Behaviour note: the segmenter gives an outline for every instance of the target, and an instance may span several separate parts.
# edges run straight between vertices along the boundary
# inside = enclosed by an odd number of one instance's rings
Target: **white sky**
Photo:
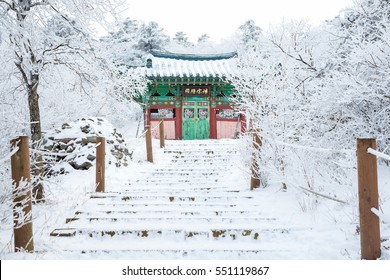
[[[253,19],[257,25],[264,30],[268,29],[270,25],[277,25],[283,19],[307,19],[312,25],[316,25],[327,19],[332,19],[344,8],[352,5],[355,0],[194,0],[190,1],[182,0],[126,0],[129,6],[125,15],[133,19],[141,20],[146,22],[155,21],[172,37],[177,31],[182,31],[188,35],[191,41],[195,42],[200,35],[206,33],[215,41],[227,37],[236,31],[239,26],[248,19]]]

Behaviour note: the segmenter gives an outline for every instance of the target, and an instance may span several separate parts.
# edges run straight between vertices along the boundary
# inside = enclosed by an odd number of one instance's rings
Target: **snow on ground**
[[[183,246],[190,250],[195,246],[206,249],[210,246],[218,246],[222,249],[238,247],[261,248],[262,253],[254,258],[267,259],[331,260],[342,259],[360,260],[360,238],[358,230],[357,184],[350,188],[341,189],[337,192],[338,198],[349,203],[345,204],[306,193],[298,188],[289,188],[286,192],[277,185],[272,185],[251,192],[257,209],[251,209],[252,205],[247,205],[248,210],[257,210],[261,218],[273,218],[260,224],[251,224],[250,227],[259,227],[288,229],[280,234],[270,233],[260,237],[259,242],[245,241],[240,244],[228,241],[216,243],[207,241],[202,243],[189,241]],[[92,168],[84,171],[75,170],[68,174],[51,177],[45,184],[47,192],[47,204],[33,206],[34,243],[41,253],[26,254],[22,253],[13,253],[12,223],[10,218],[1,220],[0,239],[1,259],[116,259],[143,258],[142,255],[132,256],[126,255],[125,251],[118,250],[111,253],[83,254],[72,252],[65,253],[60,250],[62,239],[49,237],[52,230],[64,225],[65,219],[72,216],[76,210],[88,204],[90,194],[94,191],[95,170]],[[158,140],[153,140],[155,164],[146,162],[144,138],[134,138],[134,126],[124,133],[128,147],[133,151],[133,159],[127,167],[106,166],[106,191],[123,191],[126,187],[126,182],[140,180],[149,172],[167,165],[167,155],[160,149]],[[381,214],[382,259],[390,260],[390,167],[381,165],[379,169],[379,175]],[[227,189],[237,189],[248,193],[250,175],[247,167],[238,165],[243,162],[238,160],[236,165],[225,172],[217,185]],[[175,245],[176,241],[168,238],[166,242],[141,240],[131,249],[141,249],[151,247],[168,248]],[[234,258],[234,255],[219,253],[209,253],[205,251],[188,258],[203,259],[215,259]],[[111,248],[124,249],[123,237],[118,236],[110,239]],[[144,258],[178,258],[175,254],[150,254]],[[97,237],[94,245],[98,246],[104,239]],[[184,196],[191,196],[191,191],[180,193]],[[12,214],[12,208],[8,207],[9,218]],[[201,224],[194,224],[194,228],[202,228]],[[168,145],[175,145],[175,141],[168,141]],[[240,140],[236,140],[235,144],[240,146]],[[254,257],[243,255],[242,259]],[[127,225],[115,224],[119,228]],[[180,181],[180,177],[172,179]],[[160,225],[160,227],[168,227],[168,225]],[[140,220],[138,225],[143,225]],[[184,221],[182,226],[186,227]]]

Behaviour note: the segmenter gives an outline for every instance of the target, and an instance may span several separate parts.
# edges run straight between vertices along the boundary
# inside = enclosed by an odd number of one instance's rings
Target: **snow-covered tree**
[[[248,48],[252,48],[257,45],[255,44],[261,39],[262,33],[262,29],[258,26],[257,26],[253,20],[247,20],[246,22],[241,25],[238,29],[238,36],[241,43],[242,44]]]
[[[145,64],[145,56],[146,52],[138,48],[137,47],[141,39],[140,35],[141,31],[142,23],[136,20],[132,20],[128,18],[121,23],[120,23],[116,32],[112,32],[108,35],[100,39],[102,43],[101,46],[104,50],[105,56],[107,60],[117,65],[136,66],[140,66]]]
[[[325,85],[324,90],[338,92],[338,102],[337,111],[334,118],[344,126],[346,139],[367,136],[378,138],[380,149],[389,149],[390,141],[387,136],[390,132],[389,122],[390,112],[390,98],[388,94],[390,87],[388,80],[390,72],[390,49],[389,45],[390,39],[390,5],[388,1],[372,0],[364,0],[359,2],[352,8],[346,11],[340,16],[329,22],[327,26],[328,32],[335,35],[333,44],[335,51],[330,62],[331,70],[324,80]],[[336,127],[340,129],[340,124]]]
[[[116,32],[112,32],[108,35],[100,39],[102,40],[103,46],[106,50],[106,58],[117,65],[125,65],[129,67],[141,66],[145,65],[147,54],[152,50],[164,50],[169,42],[170,40],[163,30],[157,23],[153,22],[146,24],[140,21],[134,20],[128,18],[121,23],[120,23]]]
[[[210,38],[210,36],[206,34],[202,34],[198,39],[198,41],[197,39],[198,44],[203,44],[208,42]]]
[[[140,28],[139,38],[140,38],[136,47],[138,49],[143,51],[148,52],[152,50],[163,50],[164,48],[169,42],[170,41],[169,36],[166,35],[164,29],[159,26],[158,23],[154,22],[150,22],[147,24],[143,23],[141,27]]]
[[[173,36],[173,41],[177,43],[179,45],[185,47],[190,47],[194,45],[190,42],[189,43],[188,37],[184,32],[180,31],[178,32],[176,32],[174,38]]]
[[[239,94],[237,101],[250,118],[252,128],[260,129],[260,134],[263,139],[263,145],[258,156],[262,162],[262,178],[265,186],[270,181],[281,182],[284,188],[298,184],[299,178],[305,182],[308,188],[313,189],[315,185],[313,179],[325,169],[330,182],[341,176],[334,164],[342,157],[333,158],[332,164],[326,160],[332,155],[313,152],[312,147],[332,146],[335,150],[344,148],[345,141],[338,143],[333,134],[327,132],[334,123],[331,116],[321,113],[333,108],[326,103],[321,104],[324,100],[333,101],[334,95],[325,89],[324,78],[329,72],[329,66],[331,58],[332,46],[328,41],[330,35],[320,29],[311,30],[303,21],[294,22],[284,22],[254,44],[250,42],[239,51],[239,62],[237,73],[231,78]],[[309,147],[302,150],[298,147]]]
[[[0,0],[0,32],[5,43],[12,52],[12,60],[8,60],[15,68],[12,72],[19,82],[19,86],[14,87],[15,93],[18,91],[24,93],[28,101],[31,138],[36,148],[42,136],[41,112],[39,104],[39,98],[40,84],[47,73],[52,73],[54,68],[60,66],[65,67],[77,74],[81,83],[92,82],[94,78],[90,68],[84,68],[85,65],[98,64],[94,55],[94,44],[91,35],[93,31],[92,27],[94,23],[105,24],[107,13],[114,14],[115,0],[103,2],[91,0],[81,2],[75,1],[65,1],[55,0],[51,1],[41,0]],[[35,197],[39,200],[43,200],[43,186],[38,182],[33,191]],[[39,175],[40,163],[39,157],[34,160],[35,164],[34,173]]]

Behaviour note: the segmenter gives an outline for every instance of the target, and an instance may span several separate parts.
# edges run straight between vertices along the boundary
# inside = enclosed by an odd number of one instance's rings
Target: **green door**
[[[183,140],[204,139],[209,139],[210,135],[209,108],[209,101],[184,101],[183,104],[183,123],[182,128]]]

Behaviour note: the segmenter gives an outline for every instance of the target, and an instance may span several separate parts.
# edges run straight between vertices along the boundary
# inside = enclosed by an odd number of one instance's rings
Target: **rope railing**
[[[371,154],[383,159],[390,160],[390,155],[385,154],[378,151],[374,149],[370,148],[368,148],[367,151],[368,154]]]
[[[268,140],[268,142],[273,142],[279,145],[280,145],[296,149],[312,151],[316,152],[327,153],[344,153],[346,154],[351,153],[355,153],[356,151],[357,150],[351,149],[332,149],[324,148],[309,146],[302,145],[296,144],[287,143],[282,141],[276,140],[271,140],[273,141]],[[256,133],[253,131],[251,131],[246,133],[253,135]],[[268,139],[262,136],[262,140],[266,140]]]
[[[151,131],[153,131],[158,127],[159,127],[162,122],[162,120],[160,120],[158,124],[151,129]],[[147,130],[146,130],[137,137],[135,138],[140,138],[144,136],[147,132]]]
[[[15,147],[7,156],[2,159],[0,159],[0,164],[1,164],[9,160],[10,160],[10,159],[14,154],[18,152],[19,148],[20,147]]]
[[[151,131],[153,131],[158,127],[159,127],[162,122],[162,120],[160,120],[158,124],[151,129]]]
[[[300,145],[287,143],[280,141],[273,141],[278,144],[289,147],[299,149],[313,151],[317,152],[330,153],[355,153],[356,151],[357,150],[347,149],[337,149],[339,150],[333,149],[321,148],[317,147],[307,146]]]

